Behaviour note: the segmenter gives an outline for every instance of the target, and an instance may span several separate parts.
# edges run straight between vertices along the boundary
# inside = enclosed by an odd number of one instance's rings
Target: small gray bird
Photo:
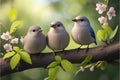
[[[29,53],[32,54],[41,52],[44,48],[45,50],[46,44],[46,37],[42,32],[41,28],[35,25],[34,25],[30,27],[26,35],[22,40],[21,38],[21,41],[23,45],[24,50]]]
[[[54,51],[57,50],[63,50],[68,46],[69,42],[69,36],[66,30],[65,29],[63,24],[59,21],[54,21],[51,23],[51,27],[48,33],[47,37],[47,41],[48,47]]]
[[[92,28],[88,19],[84,16],[77,16],[76,18],[72,20],[74,23],[74,27],[72,29],[72,37],[74,41],[78,44],[81,44],[80,48],[82,45],[88,45],[89,48],[89,44],[94,43],[96,44],[96,39],[95,34]]]

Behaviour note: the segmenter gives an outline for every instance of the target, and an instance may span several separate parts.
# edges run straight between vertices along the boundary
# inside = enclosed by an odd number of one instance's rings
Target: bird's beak
[[[54,28],[56,26],[53,24],[50,26]]]
[[[75,19],[71,20],[74,22],[77,22],[77,20]]]
[[[41,28],[40,30],[39,28],[39,32],[42,32]]]

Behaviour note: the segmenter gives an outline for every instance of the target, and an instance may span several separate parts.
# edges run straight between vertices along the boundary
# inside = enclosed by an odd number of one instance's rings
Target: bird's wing
[[[96,41],[95,33],[94,32],[91,26],[89,27],[88,27],[91,34],[91,35],[95,40]]]

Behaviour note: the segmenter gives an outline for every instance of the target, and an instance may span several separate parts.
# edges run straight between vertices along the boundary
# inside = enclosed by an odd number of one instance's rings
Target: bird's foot
[[[80,50],[82,49],[79,47],[77,49],[77,54],[79,51]]]
[[[81,46],[77,48],[77,52],[78,54],[79,50],[81,50],[82,44]]]
[[[51,53],[54,55],[52,56],[56,56],[56,53],[55,52]]]
[[[85,51],[87,53],[89,50],[88,46]]]
[[[66,56],[66,52],[63,48],[62,53],[64,53]]]
[[[88,45],[85,52],[87,53],[89,50],[89,45]]]

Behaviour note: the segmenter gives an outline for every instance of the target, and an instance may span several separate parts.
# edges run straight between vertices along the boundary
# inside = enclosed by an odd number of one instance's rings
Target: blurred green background
[[[47,33],[50,27],[50,23],[55,20],[57,20],[61,21],[64,25],[66,29],[69,33],[71,36],[71,30],[73,26],[73,24],[72,19],[79,15],[83,15],[87,17],[89,19],[92,26],[95,32],[96,33],[100,28],[101,30],[101,26],[98,21],[98,17],[102,16],[101,15],[100,16],[96,10],[95,11],[96,5],[96,3],[101,2],[103,2],[103,0],[0,0],[0,35],[4,32],[6,32],[5,26],[6,27],[8,31],[9,30],[12,23],[10,21],[8,17],[8,13],[10,9],[10,8],[15,7],[17,11],[17,20],[23,20],[24,22],[23,28],[17,29],[17,31],[14,35],[19,38],[25,35],[29,27],[34,24],[40,26],[42,29],[44,34],[48,34]],[[58,75],[58,80],[119,80],[119,66],[112,65],[108,65],[104,71],[102,71],[99,69],[95,69],[95,71],[93,72],[89,72],[91,71],[87,70],[84,72],[80,72],[77,77],[76,79],[72,79],[70,74],[61,70],[60,71]],[[47,69],[39,68],[35,68],[37,69],[30,69],[20,72],[8,75],[1,78],[3,80],[42,80],[47,77]],[[114,18],[109,22],[109,24],[113,30],[118,24],[119,26],[119,7],[120,1],[118,0],[109,0],[109,6],[113,6],[115,8],[116,12],[116,17],[112,17]],[[71,38],[69,46],[65,49],[71,49],[76,48],[80,45],[77,45]],[[113,41],[114,42],[118,41],[119,39],[119,34],[120,32],[118,32]],[[47,52],[51,51],[48,47],[42,52]],[[98,45],[97,46],[102,45],[104,43],[97,41]],[[97,45],[92,44],[91,47],[93,47]]]

